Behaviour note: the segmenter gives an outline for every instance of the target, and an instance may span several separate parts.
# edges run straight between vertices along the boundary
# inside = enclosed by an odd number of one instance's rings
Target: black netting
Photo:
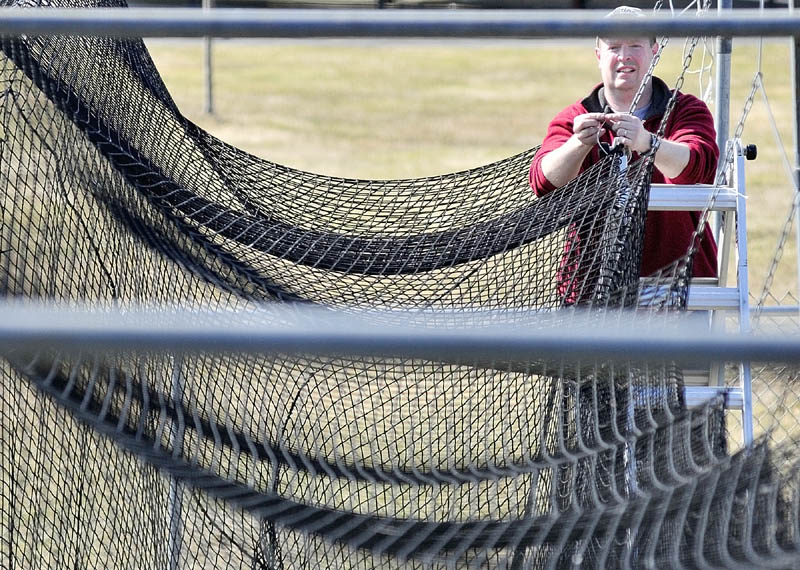
[[[0,518],[3,534],[0,557],[8,568],[443,568],[796,567],[796,477],[785,456],[758,445],[732,457],[726,452],[723,401],[688,411],[683,403],[681,370],[672,363],[454,358],[441,360],[345,354],[133,351],[102,353],[8,353],[2,364]],[[601,315],[619,309],[648,310],[656,320],[684,307],[692,260],[687,257],[658,277],[639,282],[639,264],[651,165],[649,157],[631,165],[614,153],[559,191],[537,200],[528,187],[527,171],[535,149],[481,168],[425,179],[372,181],[335,178],[298,171],[248,155],[208,135],[179,114],[141,41],[102,38],[5,37],[0,40],[0,286],[5,299],[29,299],[118,311],[167,303],[198,310],[198,320],[222,310],[250,323],[277,318],[263,304],[311,304],[344,310],[353,319],[401,319],[399,309],[414,309],[414,326],[454,326],[444,310],[475,315],[476,322],[536,327],[543,312],[569,320],[579,306]]]
[[[36,204],[23,205],[14,222],[40,234],[64,230],[64,239],[49,244],[53,257],[69,255],[84,272],[73,272],[74,284],[60,283],[66,277],[45,274],[29,280],[25,265],[6,264],[9,295],[152,301],[191,301],[228,306],[227,297],[252,300],[285,299],[343,306],[483,307],[559,307],[562,303],[608,296],[626,263],[639,263],[629,252],[617,260],[610,249],[630,250],[631,232],[618,244],[622,220],[641,215],[638,205],[618,200],[619,157],[610,157],[565,191],[534,201],[525,175],[534,151],[466,172],[424,179],[373,181],[340,179],[300,172],[250,156],[219,141],[182,117],[169,99],[141,41],[75,38],[3,39],[3,109],[6,126],[4,183],[57,199],[46,219],[38,219]],[[119,259],[66,250],[61,243],[86,244],[102,234]],[[144,266],[167,279],[192,285],[160,290],[128,276]],[[636,203],[642,201],[641,187],[632,188]]]

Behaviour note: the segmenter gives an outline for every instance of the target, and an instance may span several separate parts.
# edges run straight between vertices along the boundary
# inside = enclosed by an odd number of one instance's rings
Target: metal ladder
[[[712,211],[720,212],[722,218],[721,231],[718,243],[718,279],[708,278],[693,279],[690,284],[687,303],[688,310],[711,312],[711,332],[723,330],[725,315],[733,311],[738,312],[738,328],[741,333],[750,333],[750,317],[748,271],[745,179],[744,160],[755,158],[755,146],[743,149],[739,141],[729,141],[734,147],[734,160],[728,178],[730,185],[718,190]],[[751,370],[749,360],[738,363],[738,376],[735,384],[725,383],[724,364],[720,363],[706,370],[685,370],[685,397],[688,407],[696,406],[721,393],[725,394],[728,409],[742,410],[743,439],[746,445],[753,441],[753,418]],[[648,209],[655,211],[700,211],[706,207],[715,191],[714,185],[678,185],[652,184]],[[735,284],[727,284],[732,250],[735,251]]]

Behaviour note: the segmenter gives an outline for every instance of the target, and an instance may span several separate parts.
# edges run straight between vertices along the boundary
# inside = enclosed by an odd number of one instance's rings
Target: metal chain
[[[760,317],[770,291],[779,262],[782,258],[787,240],[791,231],[792,223],[796,215],[799,206],[797,180],[794,176],[790,176],[791,181],[794,189],[794,198],[792,201],[790,209],[785,221],[772,259],[759,297],[755,309],[753,318],[756,322]],[[759,82],[759,86],[770,117],[773,130],[777,133],[777,128],[768,98],[763,83]],[[788,167],[791,168],[785,153],[785,149],[779,135],[778,136],[778,142],[784,152],[784,159]]]
[[[683,62],[683,68],[677,80],[671,96],[668,102],[651,148],[646,154],[653,160],[664,134],[668,120],[677,102],[677,96],[684,83],[686,74],[691,66],[694,51],[700,39],[696,37],[692,39],[689,50],[685,52]],[[653,60],[636,96],[638,98],[646,85],[651,79],[657,58],[660,58],[660,52],[667,43],[662,39],[662,44]],[[630,112],[632,115],[637,103],[636,98]]]
[[[792,223],[795,217],[798,207],[798,199],[794,198],[789,213],[784,223],[781,235],[780,237],[760,295],[757,301],[753,316],[754,324],[758,322],[764,307],[779,263],[782,258],[786,242],[791,231]]]
[[[703,230],[707,222],[710,215],[711,209],[717,198],[725,182],[727,169],[734,159],[735,145],[729,143],[725,150],[725,154],[718,169],[714,184],[714,189],[702,211],[697,225],[691,237],[690,246],[687,252],[686,256],[691,257],[697,250],[703,235]],[[746,120],[752,108],[757,91],[761,81],[762,74],[759,70],[755,75],[751,86],[751,90],[743,106],[743,110],[734,132],[733,140],[740,140]]]
[[[751,90],[744,104],[742,114],[738,122],[735,130],[733,139],[740,139],[743,132],[746,119],[753,105],[756,94],[762,83],[763,75],[760,69],[754,76],[751,86]],[[731,163],[733,159],[733,151],[727,148],[726,158]],[[718,173],[718,183],[720,182]]]
[[[631,104],[629,112],[633,114],[644,91],[647,85],[650,81],[653,75],[656,66],[659,62],[664,48],[669,44],[669,37],[664,37],[659,44],[659,48],[651,61],[650,65],[645,75]]]
[[[718,169],[715,179],[715,189],[701,213],[699,221],[692,234],[687,254],[688,258],[696,252],[703,235],[703,230],[708,220],[712,207],[725,181],[728,165],[733,164],[735,145],[727,145],[723,161]],[[696,37],[692,39],[689,50],[684,54],[683,68],[679,76],[659,127],[653,147],[649,153],[649,159],[653,160],[666,128],[667,122],[675,106],[677,99],[677,95],[684,82],[686,73],[691,65],[693,53],[700,39]],[[743,132],[745,122],[752,108],[756,93],[761,83],[762,75],[760,69],[754,76],[750,93],[747,98],[735,130],[733,140],[739,140]],[[661,45],[650,66],[638,91],[631,109],[632,114],[647,83],[651,80],[655,65],[659,59],[666,42],[662,39]],[[707,12],[710,7],[710,0],[704,0],[702,11]],[[657,7],[661,4],[659,0]]]
[[[800,207],[800,188],[798,178],[791,172],[789,177],[794,191],[794,195],[789,212],[785,221],[759,297],[757,301],[753,317],[754,322],[759,320],[770,292],[779,263],[783,256],[784,250],[795,218]],[[761,77],[763,50],[763,38],[760,37],[758,47],[758,73],[759,85],[770,120],[773,131],[777,136],[779,145],[783,153],[786,164],[791,171],[792,167],[786,156],[785,147],[782,142]],[[760,0],[759,5],[760,10],[764,11],[764,0]],[[791,11],[793,4],[789,3],[789,8]]]
[[[653,157],[660,145],[660,141],[663,137],[666,128],[667,122],[674,108],[677,101],[677,96],[684,83],[686,74],[691,66],[694,51],[699,41],[699,37],[693,37],[688,51],[684,52],[683,67],[676,82],[675,87],[668,103],[657,132],[651,149],[648,154]],[[659,62],[663,51],[669,41],[669,37],[663,37],[660,43],[658,50],[654,56],[634,98],[629,112],[633,114],[646,87],[651,81],[656,66]],[[704,0],[702,11],[705,12],[710,8],[710,0]],[[654,11],[659,10],[663,2],[659,0],[654,7]]]
[[[699,41],[700,37],[693,37],[689,49],[684,53],[683,68],[679,76],[663,117],[656,135],[657,137],[652,154],[654,155],[663,136],[666,128],[667,122],[674,108],[677,101],[677,96],[684,83],[686,75],[691,65],[694,52]],[[704,0],[701,10],[705,14],[710,8],[711,0]]]
[[[672,95],[669,100],[663,117],[656,135],[659,140],[663,138],[667,123],[670,116],[676,105],[678,94],[684,83],[686,74],[691,66],[694,51],[699,41],[698,36],[692,39],[690,47],[684,57],[682,71],[677,80]]]
[[[633,114],[644,91],[654,72],[656,66],[660,59],[663,50],[669,42],[669,37],[664,37],[661,41],[657,52],[652,60],[644,78],[640,85],[631,105],[629,113]],[[653,9],[654,13],[661,9],[664,0],[658,0],[655,4]]]

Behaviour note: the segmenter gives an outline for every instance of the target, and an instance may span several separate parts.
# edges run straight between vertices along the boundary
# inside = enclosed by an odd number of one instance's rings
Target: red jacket
[[[714,183],[719,153],[713,121],[710,111],[702,101],[692,95],[679,92],[677,101],[668,121],[664,138],[689,145],[691,155],[688,164],[680,175],[672,179],[666,178],[657,168],[653,171],[652,182],[677,184]],[[670,212],[654,211],[647,214],[641,271],[642,276],[651,275],[686,254],[691,236],[699,221],[700,212]],[[548,153],[564,144],[573,134],[573,119],[578,115],[590,112],[602,112],[606,108],[602,85],[598,85],[589,96],[561,111],[549,125],[547,134],[531,165],[529,177],[531,186],[539,197],[556,189],[541,172],[541,160]],[[710,229],[706,224],[703,238],[694,258],[692,274],[696,277],[717,277],[717,247]],[[643,126],[648,130],[656,133],[671,93],[663,80],[653,77],[653,98]],[[581,172],[600,159],[600,149],[595,145],[582,165]],[[607,131],[601,140],[610,144],[612,135]]]

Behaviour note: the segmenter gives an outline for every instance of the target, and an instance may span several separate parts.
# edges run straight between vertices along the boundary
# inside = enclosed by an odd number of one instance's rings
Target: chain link
[[[734,139],[740,139],[743,132],[746,119],[753,105],[756,93],[762,85],[763,73],[759,70],[754,76],[751,86],[751,90],[743,106],[743,111],[734,133]]]
[[[757,301],[753,316],[754,323],[757,323],[760,318],[772,285],[777,267],[783,255],[785,245],[790,233],[793,221],[797,211],[798,205],[797,194],[792,201],[790,211],[784,223],[781,235],[779,239],[777,247],[763,285],[762,291]]]
[[[677,101],[677,96],[684,83],[686,74],[691,66],[694,51],[699,41],[698,37],[692,38],[690,48],[685,52],[683,62],[683,67],[667,106],[656,134],[657,138],[650,153],[651,156],[654,156],[666,129],[667,122],[674,108]],[[651,82],[655,68],[659,62],[664,49],[668,45],[669,37],[665,37],[660,41],[658,50],[654,56],[634,98],[629,111],[633,115],[638,105],[639,101],[647,86]],[[702,7],[702,12],[707,12],[710,7],[710,0],[705,0]],[[660,10],[663,1],[659,0],[654,7],[654,11]]]
[[[686,74],[691,66],[693,55],[700,38],[695,36],[691,41],[688,51],[685,50],[682,70],[677,80],[671,97],[668,103],[667,108],[659,126],[657,134],[659,141],[663,136],[666,128],[667,122],[674,108],[677,101],[677,96],[684,83]],[[707,13],[711,5],[711,0],[704,0],[703,4],[700,10],[701,13]]]
[[[663,138],[667,123],[670,116],[676,105],[678,94],[684,83],[686,74],[691,66],[694,51],[700,39],[696,37],[692,39],[690,47],[684,56],[682,71],[677,80],[672,95],[669,100],[658,130],[656,134],[659,139]]]
[[[791,177],[792,186],[794,190],[794,195],[789,212],[785,220],[761,291],[754,310],[753,319],[755,323],[760,317],[767,300],[779,263],[783,256],[784,250],[790,234],[793,222],[800,204],[798,202],[798,181],[795,177]],[[760,77],[758,86],[761,91],[769,113],[773,129],[777,129],[763,83]],[[785,154],[783,160],[787,160]]]
[[[725,180],[728,167],[733,163],[735,146],[727,144],[724,157],[717,171],[715,179],[715,188],[701,213],[698,224],[694,230],[690,242],[690,247],[687,253],[688,258],[697,251],[703,235],[703,230],[708,220],[712,206],[715,202]],[[691,65],[693,55],[700,38],[696,37],[691,39],[691,45],[684,55],[682,70],[676,82],[673,92],[659,126],[652,150],[648,155],[648,159],[654,161],[656,152],[666,129],[667,122],[677,102],[677,96],[684,83],[686,75]],[[739,140],[743,132],[745,122],[752,108],[756,93],[761,83],[762,74],[759,68],[753,80],[751,90],[744,104],[742,113],[736,127],[733,140]],[[647,83],[651,80],[656,65],[660,59],[662,50],[667,44],[665,37],[661,42],[658,50],[650,66],[636,95],[630,113],[634,112]],[[704,0],[701,11],[703,14],[710,9],[710,0]],[[661,4],[659,0],[655,9],[660,8]]]
[[[727,145],[724,156],[717,171],[714,184],[715,188],[701,213],[698,224],[694,230],[690,242],[690,247],[687,253],[687,257],[693,255],[697,250],[713,205],[726,179],[728,169],[734,159],[735,145]],[[655,154],[666,129],[668,120],[675,107],[678,94],[684,83],[686,74],[691,66],[693,55],[700,38],[693,37],[689,49],[684,53],[683,66],[674,88],[659,126],[652,149],[647,156],[647,160],[654,160]],[[761,84],[762,74],[759,68],[753,79],[750,93],[745,101],[741,115],[734,132],[733,140],[740,140],[746,120],[752,108],[756,94]],[[660,60],[662,52],[668,43],[669,38],[662,38],[659,44],[659,48],[654,56],[630,107],[630,113],[633,114],[648,84],[651,80],[656,66]],[[704,0],[700,13],[706,13],[710,8],[711,0]],[[658,0],[653,11],[659,10],[663,4],[662,0]],[[791,219],[797,206],[796,201],[787,224],[791,224]]]
[[[649,82],[653,75],[655,68],[659,62],[664,48],[669,44],[669,37],[664,37],[659,44],[659,48],[651,61],[650,65],[635,95],[630,108],[630,113],[633,114],[636,109],[641,98]]]
[[[727,170],[734,160],[735,145],[729,144],[726,148],[715,178],[714,189],[701,213],[698,223],[692,235],[690,242],[690,247],[687,253],[687,257],[691,257],[697,250],[703,235],[703,230],[711,213],[711,209],[717,198],[726,180]],[[762,76],[761,71],[758,71],[755,75],[751,86],[751,90],[744,104],[743,109],[735,130],[733,140],[740,140],[746,120],[752,108],[756,94],[760,85]]]
[[[634,98],[630,108],[630,113],[633,114],[644,91],[654,72],[656,66],[660,60],[663,50],[669,42],[669,37],[663,37],[660,43],[657,52],[652,60],[643,80],[640,85]],[[662,0],[658,0],[654,6],[653,11],[656,12],[661,9],[663,2]]]

